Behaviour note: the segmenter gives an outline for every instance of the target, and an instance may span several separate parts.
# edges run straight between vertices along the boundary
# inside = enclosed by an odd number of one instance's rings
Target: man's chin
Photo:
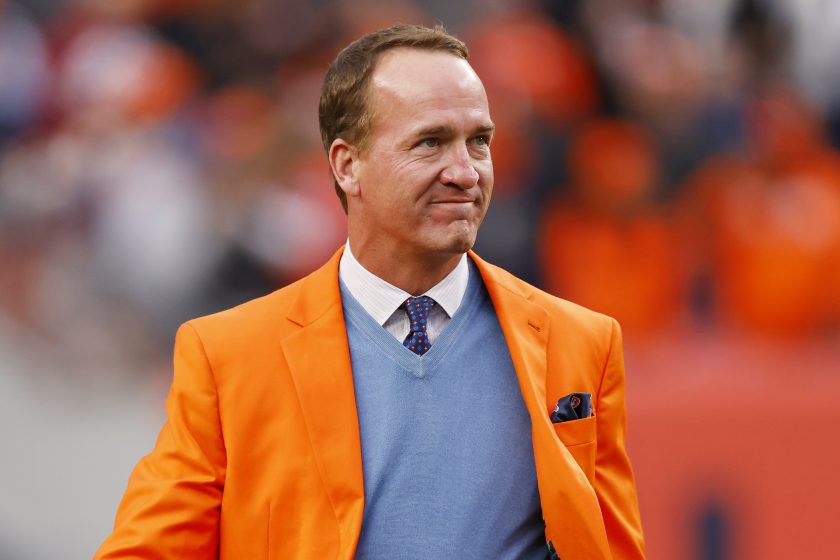
[[[477,229],[466,221],[455,221],[445,225],[441,225],[437,228],[424,230],[424,236],[416,238],[418,243],[415,247],[421,252],[437,255],[437,258],[447,258],[465,253],[473,247],[477,236]]]
[[[459,255],[464,253],[471,249],[475,243],[476,237],[476,233],[473,231],[466,231],[462,232],[457,232],[453,235],[451,235],[440,245],[440,251],[454,255]]]

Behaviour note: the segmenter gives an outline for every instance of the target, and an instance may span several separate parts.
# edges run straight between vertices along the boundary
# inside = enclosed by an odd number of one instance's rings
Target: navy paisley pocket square
[[[559,399],[550,417],[551,423],[557,423],[586,418],[592,415],[591,393],[572,393]]]

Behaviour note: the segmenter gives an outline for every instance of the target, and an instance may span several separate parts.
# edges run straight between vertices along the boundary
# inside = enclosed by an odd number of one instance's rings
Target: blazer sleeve
[[[645,551],[633,473],[626,450],[625,374],[621,331],[617,322],[611,318],[612,325],[610,345],[597,398],[597,450],[594,485],[600,504],[613,558],[625,560],[644,559]]]
[[[175,344],[173,381],[166,405],[167,420],[157,440],[154,450],[139,462],[131,474],[126,492],[117,511],[114,530],[95,554],[94,560],[141,558],[145,560],[178,558],[213,559],[218,557],[220,510],[226,465],[226,457],[220,422],[217,392],[213,373],[201,340],[191,324],[186,322],[178,331]]]

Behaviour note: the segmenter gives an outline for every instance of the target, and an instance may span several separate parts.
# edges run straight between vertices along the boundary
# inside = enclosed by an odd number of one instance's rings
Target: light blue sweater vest
[[[416,356],[370,317],[342,284],[341,289],[351,356],[360,429],[364,475],[365,509],[356,559],[545,559],[547,551],[534,464],[530,422],[508,349],[495,312],[476,268],[470,263],[470,278],[465,296],[457,312],[424,356]]]

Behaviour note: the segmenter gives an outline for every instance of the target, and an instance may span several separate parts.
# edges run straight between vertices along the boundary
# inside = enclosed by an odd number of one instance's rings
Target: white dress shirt
[[[402,343],[410,331],[410,323],[405,310],[398,308],[412,295],[378,277],[363,267],[352,254],[348,239],[339,264],[339,277],[352,295],[372,318]],[[461,303],[467,287],[470,273],[466,255],[464,253],[453,271],[432,288],[422,294],[433,298],[436,303],[429,315],[427,326],[427,335],[432,344],[457,310]]]

